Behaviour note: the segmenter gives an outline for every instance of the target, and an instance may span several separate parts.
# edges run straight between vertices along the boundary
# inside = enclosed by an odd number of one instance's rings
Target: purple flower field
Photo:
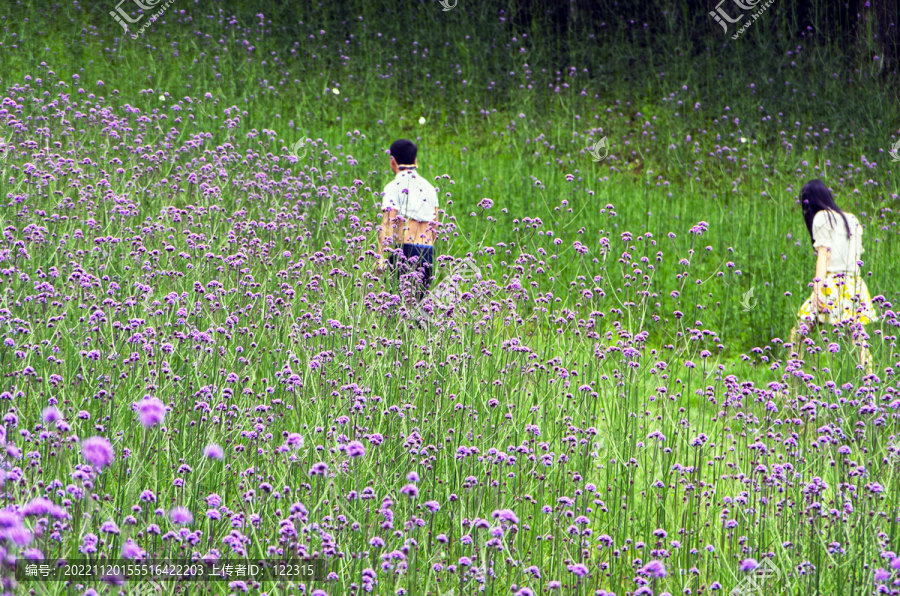
[[[796,148],[766,127],[802,131],[786,116],[752,131],[736,121],[761,117],[750,110],[691,121],[692,87],[641,110],[609,100],[572,116],[523,107],[497,117],[486,104],[444,98],[452,110],[471,110],[474,131],[416,134],[412,110],[394,130],[357,105],[360,82],[309,84],[330,106],[300,127],[272,116],[269,129],[253,124],[280,108],[267,99],[204,89],[183,74],[165,90],[132,74],[108,70],[103,81],[48,59],[23,76],[3,70],[0,229],[0,584],[10,594],[212,593],[217,594],[559,594],[613,596],[708,594],[870,594],[900,594],[900,356],[897,349],[898,201],[892,164],[849,158],[836,143]],[[805,181],[817,176],[833,186],[837,201],[865,224],[865,269],[878,321],[802,327],[802,360],[791,360],[788,333],[813,276],[813,260],[795,195]],[[411,282],[373,275],[381,190],[388,181],[386,147],[397,137],[418,139],[423,173],[438,189],[443,212],[435,282],[453,290],[417,305]],[[324,570],[319,582],[242,579],[153,585],[118,576],[45,584],[13,575],[30,561],[287,560],[316,557]],[[195,26],[178,2],[144,35],[166,37]],[[593,162],[589,150],[606,133],[612,139],[608,162]],[[30,42],[4,40],[1,52],[15,65]],[[225,22],[214,26],[250,40],[256,29]],[[461,166],[490,159],[499,143],[516,147],[491,165]],[[853,342],[869,345],[872,367],[858,365]],[[579,141],[542,123],[576,122]],[[864,132],[847,124],[826,134],[843,139]],[[119,35],[111,17],[98,35]]]

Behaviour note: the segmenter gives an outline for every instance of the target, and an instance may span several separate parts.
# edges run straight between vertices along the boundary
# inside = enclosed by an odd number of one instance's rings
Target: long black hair
[[[800,199],[803,216],[810,236],[811,242],[815,243],[812,230],[814,218],[819,211],[826,210],[839,214],[844,220],[847,237],[851,237],[850,226],[845,214],[836,204],[830,191],[821,180],[814,179],[804,185],[801,190]],[[830,222],[833,227],[835,222],[832,218],[831,213],[827,213]]]

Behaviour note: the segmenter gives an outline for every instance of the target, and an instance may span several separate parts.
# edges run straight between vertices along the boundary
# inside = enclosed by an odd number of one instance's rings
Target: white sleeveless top
[[[821,210],[815,215],[812,227],[812,233],[814,241],[814,249],[823,246],[830,249],[827,268],[827,273],[836,273],[841,272],[853,274],[859,272],[857,263],[860,259],[863,251],[861,238],[863,233],[863,229],[857,218],[853,214],[844,212],[852,235],[848,238],[843,218],[838,213],[827,210]]]

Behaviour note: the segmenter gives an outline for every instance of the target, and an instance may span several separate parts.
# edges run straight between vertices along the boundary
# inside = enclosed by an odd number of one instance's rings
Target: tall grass
[[[177,3],[139,40],[125,39],[105,5],[23,3],[7,7],[0,41],[4,131],[0,257],[0,415],[3,443],[0,535],[6,555],[28,559],[157,556],[276,558],[305,553],[326,559],[332,576],[306,592],[373,593],[708,593],[740,586],[764,558],[778,567],[765,590],[828,594],[890,593],[898,568],[897,356],[898,240],[896,167],[887,153],[899,136],[895,52],[871,59],[884,40],[841,33],[858,26],[852,10],[824,3],[776,4],[734,43],[696,3],[463,3],[448,12],[435,3]],[[431,325],[415,328],[411,289],[372,275],[380,191],[390,179],[385,149],[398,137],[416,141],[422,171],[439,189],[443,210],[437,281],[447,284],[466,255],[481,273],[461,281],[461,300],[451,305],[425,300]],[[813,276],[814,259],[796,199],[801,185],[814,177],[827,181],[840,205],[865,224],[863,273],[882,317],[871,325],[830,327],[798,364],[789,362],[788,334]],[[12,581],[6,568],[4,589],[85,594],[85,587]],[[301,592],[252,582],[206,584],[207,591]],[[84,448],[91,435],[108,439],[116,458],[107,466]],[[870,343],[875,365],[871,375],[855,364],[853,337]],[[605,135],[610,155],[594,162],[590,150]],[[289,148],[308,136],[307,153],[296,160]],[[158,422],[148,397],[160,399],[167,412]],[[174,507],[187,507],[194,520],[182,523]]]

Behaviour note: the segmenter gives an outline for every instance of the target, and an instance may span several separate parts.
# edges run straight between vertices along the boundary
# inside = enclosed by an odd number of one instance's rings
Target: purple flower
[[[305,443],[303,437],[298,433],[289,433],[286,439],[286,444],[294,449],[294,451],[301,449]]]
[[[129,538],[122,547],[122,558],[129,559],[137,559],[146,557],[146,553],[140,546],[133,542],[133,540]]]
[[[366,452],[364,445],[358,441],[351,441],[347,446],[347,452],[350,458],[359,458],[364,456]]]
[[[519,524],[519,519],[512,510],[508,509],[502,509],[500,510],[495,510],[492,514],[492,518],[498,519],[502,522],[508,522],[514,524]]]
[[[134,404],[138,412],[138,417],[141,424],[146,428],[151,428],[159,424],[164,420],[166,412],[166,406],[156,397],[147,396],[142,400]]]
[[[185,525],[189,524],[193,521],[193,517],[191,513],[187,508],[178,506],[180,507],[175,507],[170,510],[169,515],[170,519],[176,524]]]
[[[82,544],[79,548],[79,551],[85,554],[91,554],[97,552],[97,544],[98,540],[97,536],[92,533],[89,533],[84,536],[82,540]]]
[[[32,539],[32,535],[29,530],[21,526],[16,526],[4,530],[0,530],[0,539],[4,539],[18,547],[23,547],[28,545]]]
[[[413,484],[408,484],[402,488],[401,487],[400,493],[408,495],[411,499],[417,497],[418,493],[418,488]]]
[[[665,566],[661,561],[655,560],[651,560],[641,568],[640,572],[654,578],[662,578],[666,576],[667,572]]]
[[[891,572],[888,571],[882,568],[878,568],[875,572],[874,577],[876,583],[885,583],[889,581],[891,577]]]
[[[42,516],[49,515],[57,519],[66,519],[69,515],[64,509],[56,505],[44,497],[37,497],[20,509],[19,513],[24,516]]]
[[[47,424],[52,424],[52,423],[62,419],[63,417],[60,411],[56,407],[50,406],[43,410],[42,415],[43,421]]]
[[[221,461],[224,457],[224,451],[218,444],[211,443],[204,448],[202,453],[204,457]]]
[[[741,562],[739,569],[743,572],[748,572],[752,571],[758,567],[759,567],[759,563],[755,559],[751,558],[747,558]]]
[[[115,453],[111,444],[108,439],[98,436],[93,436],[82,441],[82,455],[86,461],[98,469],[102,469],[111,465],[115,458]]]
[[[436,501],[430,500],[432,501],[427,501],[423,504],[429,511],[433,513],[437,512],[440,508],[440,504]]]
[[[118,527],[112,520],[108,520],[102,524],[100,528],[100,532],[105,533],[117,535],[121,532]]]
[[[10,509],[0,510],[0,530],[17,527],[21,524],[21,517],[17,512]]]
[[[578,564],[573,564],[568,566],[568,570],[575,575],[580,578],[585,576],[588,574],[588,570],[586,566],[580,563]]]
[[[217,562],[220,558],[219,553],[216,549],[212,549],[211,551],[202,557],[202,561],[209,563],[213,563]]]

